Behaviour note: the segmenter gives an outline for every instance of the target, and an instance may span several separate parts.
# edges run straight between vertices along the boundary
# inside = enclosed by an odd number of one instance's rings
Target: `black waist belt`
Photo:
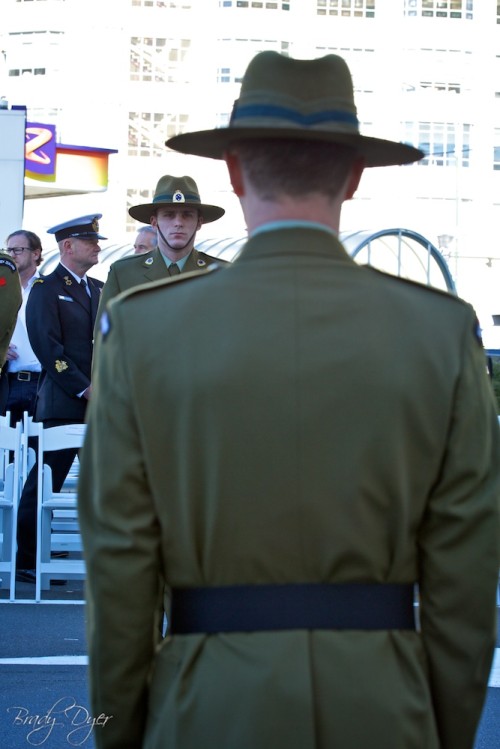
[[[264,631],[302,629],[342,629],[365,630],[415,629],[414,608],[414,584],[378,584],[344,583],[340,584],[285,584],[253,585],[173,589],[170,628],[171,634],[180,634]]]
[[[40,376],[40,371],[20,371],[8,373],[9,378],[21,381],[25,381],[38,380]]]

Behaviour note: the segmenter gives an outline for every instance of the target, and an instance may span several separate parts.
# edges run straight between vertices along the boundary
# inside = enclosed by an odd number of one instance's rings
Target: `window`
[[[6,58],[8,62],[7,75],[19,79],[36,77],[51,77],[54,83],[54,77],[60,72],[62,54],[61,52],[65,37],[62,32],[50,31],[37,32],[13,32],[8,34]]]
[[[316,15],[325,16],[372,18],[375,18],[375,0],[316,0]]]
[[[401,59],[400,72],[402,82],[402,90],[406,93],[424,93],[429,96],[436,95],[443,97],[469,93],[474,87],[474,68],[470,64],[472,53],[471,49],[449,49],[437,48],[413,48],[407,49]],[[495,80],[494,75],[491,80]]]
[[[315,49],[318,57],[333,53],[342,56],[347,64],[351,73],[355,94],[366,93],[373,93],[377,83],[377,71],[374,61],[374,56],[375,50],[372,48],[367,48],[324,46],[317,46]]]
[[[131,0],[132,7],[162,8],[179,9],[192,10],[192,0]]]
[[[500,170],[500,128],[495,128],[494,133],[494,137],[493,160],[493,170]]]
[[[460,19],[472,20],[473,16],[473,0],[405,0],[405,15],[411,17],[417,16],[433,18]]]
[[[22,69],[16,68],[9,69],[8,75],[14,77],[22,76],[27,75],[46,75],[46,68],[29,68],[27,67]]]
[[[279,52],[284,55],[288,55],[290,46],[289,42],[265,39],[230,39],[227,38],[219,40],[220,56],[224,62],[217,67],[217,83],[225,83],[240,84],[249,61],[258,53],[267,50],[273,50]],[[231,67],[226,63],[226,60],[230,60],[234,63]]]
[[[226,127],[229,125],[231,114],[230,112],[220,112],[216,114],[216,118],[215,127],[217,128]]]
[[[17,42],[26,45],[30,45],[35,42],[38,46],[42,42],[46,45],[52,45],[60,42],[64,35],[63,31],[52,31],[48,30],[45,31],[10,32],[8,36]]]
[[[422,122],[418,123],[406,122],[404,126],[404,135],[402,140],[421,149],[426,155],[423,159],[417,162],[417,166],[457,166],[468,167],[470,162],[470,124],[440,123]]]
[[[243,8],[290,11],[291,0],[219,0],[219,7],[224,8]]]
[[[62,114],[62,109],[46,107],[28,107],[28,121],[47,123],[58,125],[57,124]]]
[[[452,93],[459,94],[461,90],[461,85],[457,82],[447,82],[425,81],[421,81],[419,84],[419,88],[423,90],[435,92],[447,92]]]
[[[126,229],[127,233],[137,231],[137,221],[130,216],[128,212],[129,208],[135,205],[153,203],[154,193],[153,189],[147,190],[127,189],[126,210]]]
[[[162,112],[129,112],[128,147],[128,156],[153,157],[165,156],[165,140],[184,131],[188,120],[188,114],[181,114],[169,115]]]
[[[187,39],[173,39],[146,37],[132,37],[130,52],[130,81],[151,82],[190,83],[190,77],[189,66],[183,65],[190,48],[191,41]]]

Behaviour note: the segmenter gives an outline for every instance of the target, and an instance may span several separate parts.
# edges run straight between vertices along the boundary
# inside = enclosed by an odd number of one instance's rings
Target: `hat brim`
[[[426,155],[420,150],[408,144],[356,134],[314,130],[315,129],[227,127],[181,134],[166,140],[165,145],[171,149],[182,153],[218,159],[222,159],[228,148],[237,141],[255,139],[287,139],[345,144],[353,147],[364,158],[366,167],[388,166],[409,164],[422,158]]]
[[[129,215],[140,222],[147,224],[151,224],[151,216],[161,207],[193,208],[199,211],[203,219],[203,223],[209,223],[217,220],[225,214],[225,210],[221,207],[207,204],[188,202],[179,203],[163,202],[144,204],[133,206],[129,209]]]

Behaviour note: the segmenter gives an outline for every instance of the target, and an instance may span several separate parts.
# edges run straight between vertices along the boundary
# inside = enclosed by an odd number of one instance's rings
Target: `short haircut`
[[[297,197],[314,193],[324,194],[330,197],[336,197],[343,185],[356,156],[356,150],[344,144],[270,138],[240,141],[234,143],[233,150],[239,154],[245,174],[261,198],[271,201],[281,194]]]
[[[31,251],[39,250],[40,254],[36,262],[37,266],[41,264],[42,260],[42,255],[43,251],[40,238],[34,232],[22,229],[15,231],[8,235],[7,242],[11,239],[17,236],[23,236],[28,243]]]

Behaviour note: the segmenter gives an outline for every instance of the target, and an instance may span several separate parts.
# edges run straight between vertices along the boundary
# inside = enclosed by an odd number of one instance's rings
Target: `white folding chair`
[[[50,579],[85,579],[85,566],[82,554],[82,546],[77,515],[77,481],[70,478],[68,486],[64,484],[60,492],[54,492],[52,484],[52,469],[43,460],[43,454],[50,451],[81,447],[85,436],[86,424],[75,424],[45,428],[39,423],[38,428],[38,491],[36,573],[35,600],[41,600],[41,591],[50,589]],[[51,552],[66,551],[69,556],[54,558]]]
[[[22,458],[20,472],[21,490],[24,485],[30,471],[34,465],[36,460],[36,452],[34,448],[29,446],[29,437],[38,437],[38,435],[40,424],[33,422],[33,418],[25,411],[23,415],[22,444]]]
[[[0,588],[9,589],[10,600],[14,600],[15,596],[16,538],[17,515],[20,491],[21,436],[21,422],[12,428],[4,419],[0,423],[0,561]]]

